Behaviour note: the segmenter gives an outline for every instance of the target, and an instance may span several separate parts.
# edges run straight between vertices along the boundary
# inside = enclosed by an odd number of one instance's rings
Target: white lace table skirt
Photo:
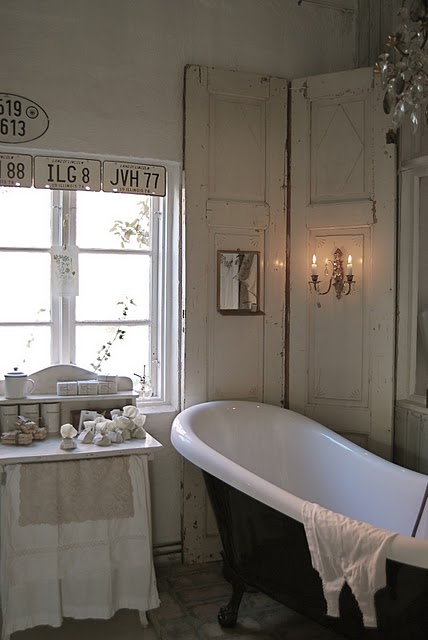
[[[6,479],[1,488],[1,601],[3,618],[2,639],[6,640],[15,631],[41,625],[61,626],[63,617],[109,619],[118,609],[125,608],[145,611],[160,606],[152,557],[150,500],[147,456],[130,455],[98,459],[10,465],[4,467]]]

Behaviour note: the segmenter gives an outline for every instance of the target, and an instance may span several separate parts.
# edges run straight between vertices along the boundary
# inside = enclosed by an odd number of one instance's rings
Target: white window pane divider
[[[149,326],[153,323],[150,319],[142,320],[122,319],[114,320],[108,319],[106,320],[85,320],[75,321],[75,326],[140,326]]]
[[[150,281],[149,286],[150,293],[149,314],[151,319],[150,338],[150,347],[149,351],[151,359],[148,373],[150,377],[152,388],[157,391],[157,396],[163,397],[163,390],[160,385],[158,378],[159,350],[158,320],[159,308],[159,298],[158,285],[160,264],[159,257],[161,249],[160,242],[161,235],[162,215],[159,198],[152,198],[151,203],[151,226],[150,230],[151,236],[151,266],[149,274]]]

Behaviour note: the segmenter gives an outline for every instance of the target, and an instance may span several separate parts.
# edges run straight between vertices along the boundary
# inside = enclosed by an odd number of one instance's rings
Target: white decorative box
[[[98,394],[112,394],[117,393],[118,387],[117,376],[103,375],[98,375]]]
[[[83,381],[77,381],[78,391],[78,395],[96,395],[98,392],[98,380],[85,380]]]
[[[57,395],[62,396],[64,396],[77,395],[78,391],[78,386],[76,381],[68,381],[66,382],[57,382]]]

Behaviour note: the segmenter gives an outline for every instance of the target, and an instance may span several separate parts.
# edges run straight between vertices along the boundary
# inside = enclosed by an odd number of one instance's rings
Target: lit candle
[[[347,274],[348,276],[352,276],[353,274],[353,270],[352,272],[353,267],[352,262],[352,256],[350,255],[348,255],[347,268]]]
[[[316,256],[314,253],[312,257],[311,274],[313,275],[317,275],[317,269]]]

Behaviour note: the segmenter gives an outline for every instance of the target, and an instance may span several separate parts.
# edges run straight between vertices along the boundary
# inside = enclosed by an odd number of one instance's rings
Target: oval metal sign
[[[44,109],[34,102],[24,97],[13,94],[0,93],[0,143],[20,143],[32,141],[42,136],[47,130],[49,126],[49,119]]]

